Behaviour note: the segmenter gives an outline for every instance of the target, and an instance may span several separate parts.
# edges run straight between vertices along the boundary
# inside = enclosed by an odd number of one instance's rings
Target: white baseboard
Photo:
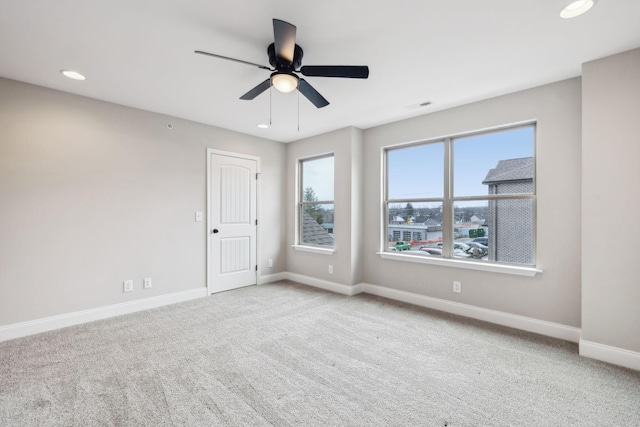
[[[137,300],[60,315],[14,324],[4,326],[0,326],[0,342],[8,340],[79,324],[149,309],[199,298],[207,296],[207,288],[204,287],[191,290]]]
[[[340,294],[351,296],[361,293],[366,293],[458,315],[540,334],[572,342],[579,343],[579,355],[640,371],[640,353],[581,339],[581,329],[559,324],[455,302],[365,283],[350,286],[289,272],[281,272],[276,274],[260,276],[258,284],[269,283],[282,280],[290,280]],[[148,298],[29,321],[0,327],[0,342],[75,325],[204,297],[208,295],[206,287]]]
[[[351,286],[328,281],[311,277],[293,273],[286,273],[286,279],[315,287],[340,294],[351,296],[355,295],[361,292],[359,285]]]
[[[503,312],[426,296],[370,284],[363,283],[359,285],[364,293],[375,295],[420,306],[501,325],[573,342],[579,342],[581,330],[577,328],[555,323]]]
[[[531,332],[572,342],[578,343],[580,339],[581,329],[555,323],[503,312],[421,295],[385,287],[363,283],[352,286],[344,285],[293,273],[284,273],[287,279],[326,290],[350,296],[356,295],[360,293],[366,293],[412,304],[458,315]]]
[[[288,273],[284,272],[280,272],[282,273],[278,273],[272,274],[259,276],[258,281],[258,285],[263,284],[275,282],[283,280],[287,280],[288,276]]]
[[[582,356],[621,366],[640,371],[640,353],[620,348],[602,344],[581,339],[579,342],[579,354]]]

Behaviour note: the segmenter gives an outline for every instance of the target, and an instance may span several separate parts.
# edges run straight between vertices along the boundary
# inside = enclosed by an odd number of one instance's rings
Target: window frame
[[[452,266],[471,269],[530,276],[543,272],[538,267],[536,235],[537,237],[537,186],[536,165],[537,157],[536,153],[537,121],[526,121],[518,123],[468,132],[452,134],[448,136],[409,142],[382,147],[382,230],[380,251],[377,253],[384,259],[390,259],[421,263]],[[533,184],[531,193],[473,195],[469,196],[454,196],[453,192],[454,180],[454,143],[456,139],[489,134],[496,132],[513,130],[530,126],[533,130]],[[465,202],[474,201],[489,202],[495,200],[532,200],[532,264],[507,263],[498,261],[461,258],[454,257],[454,230],[455,226],[454,215],[454,207],[456,202]],[[388,153],[394,150],[436,143],[444,143],[444,192],[442,197],[425,198],[389,199],[389,174]],[[408,203],[414,204],[423,203],[441,203],[442,209],[442,257],[426,257],[418,255],[411,255],[409,250],[402,253],[394,252],[388,250],[389,222],[389,206],[393,204],[405,204]]]
[[[310,205],[333,205],[334,219],[334,235],[335,233],[335,153],[331,152],[309,157],[301,158],[297,159],[297,189],[296,193],[297,197],[296,210],[296,236],[293,248],[297,250],[330,255],[335,252],[335,235],[333,245],[316,245],[302,241],[303,237],[303,221],[302,214],[305,206]],[[332,157],[334,166],[333,189],[334,196],[333,200],[304,201],[304,162],[319,160]]]

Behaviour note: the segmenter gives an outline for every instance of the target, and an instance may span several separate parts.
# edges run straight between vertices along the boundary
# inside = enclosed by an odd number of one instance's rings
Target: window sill
[[[325,255],[333,255],[336,251],[332,248],[324,248],[308,246],[296,245],[292,245],[292,248],[297,251],[307,252],[320,254]]]
[[[386,252],[376,252],[383,259],[395,260],[402,261],[451,267],[507,274],[532,277],[544,271],[534,267],[511,266],[502,264],[492,264],[450,259],[444,259],[432,257],[407,255],[405,254],[397,254]]]

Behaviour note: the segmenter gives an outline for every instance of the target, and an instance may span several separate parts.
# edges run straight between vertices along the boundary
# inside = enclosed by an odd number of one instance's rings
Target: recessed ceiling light
[[[72,79],[77,80],[85,80],[86,78],[85,76],[75,71],[67,70],[61,70],[61,73],[65,76]]]
[[[595,4],[597,0],[572,0],[566,4],[563,8],[560,13],[560,17],[566,19],[576,17],[586,12],[592,8]]]
[[[257,127],[261,129],[265,129],[269,128],[269,125],[262,123],[260,124],[258,124]]]
[[[409,109],[416,109],[426,107],[431,105],[434,103],[431,101],[426,101],[416,104],[414,104],[406,107]]]

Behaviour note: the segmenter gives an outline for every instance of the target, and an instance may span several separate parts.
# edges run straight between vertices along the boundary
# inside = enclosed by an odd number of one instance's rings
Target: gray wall
[[[582,339],[640,353],[639,283],[634,261],[640,196],[635,188],[640,180],[638,122],[640,107],[640,49],[583,65],[583,78],[572,79],[362,131],[351,127],[286,145],[233,132],[0,78],[0,326],[206,286],[206,222],[194,223],[194,211],[206,211],[206,147],[259,156],[262,162],[260,267],[262,276],[285,271],[347,285],[363,282],[582,328]],[[538,265],[545,272],[531,278],[382,259],[374,253],[381,249],[381,152],[385,146],[527,121],[537,120],[537,235]],[[336,157],[335,254],[330,256],[295,251],[289,246],[295,242],[295,190],[297,159],[334,151]],[[122,294],[122,279],[135,279],[135,292]],[[154,277],[154,289],[141,291],[141,279],[148,276]],[[462,294],[452,294],[451,281],[462,281]],[[327,273],[327,264],[334,264],[334,275]],[[272,269],[266,268],[268,258],[276,261]]]
[[[347,128],[287,144],[287,239],[290,246],[296,243],[296,196],[298,163],[300,159],[316,156],[321,154],[334,153],[335,184],[334,243],[335,254],[331,255],[303,252],[287,247],[287,271],[298,274],[346,285],[353,285],[359,283],[361,278],[362,228],[361,220],[362,212],[362,131],[355,128]],[[328,273],[328,265],[333,265],[333,274]]]
[[[206,286],[206,222],[194,222],[195,211],[206,211],[206,148],[213,148],[261,157],[262,173],[260,263],[263,275],[285,271],[285,229],[282,208],[284,201],[285,145],[208,126],[0,78],[0,326]],[[135,279],[135,292],[123,294],[121,287],[124,279]],[[143,277],[153,277],[153,289],[142,291],[141,284]],[[275,259],[274,268],[266,269],[268,259]],[[173,124],[173,130],[166,129],[169,122]]]
[[[638,188],[640,174],[640,49],[627,52],[585,64],[583,70],[582,208],[583,244],[582,269],[583,284],[582,307],[582,339],[633,351],[640,352],[640,276],[638,266],[638,246],[640,239],[638,220],[640,213],[640,194]]]
[[[580,327],[581,314],[580,309],[581,284],[580,277],[580,216],[581,82],[578,78],[552,84],[365,130],[364,135],[364,229],[364,260],[363,281],[372,284],[571,326]],[[520,122],[537,120],[537,234],[538,266],[545,271],[532,278],[381,259],[376,253],[381,247],[381,212],[382,148],[389,145],[433,138]],[[462,281],[462,294],[452,293],[453,280]]]

